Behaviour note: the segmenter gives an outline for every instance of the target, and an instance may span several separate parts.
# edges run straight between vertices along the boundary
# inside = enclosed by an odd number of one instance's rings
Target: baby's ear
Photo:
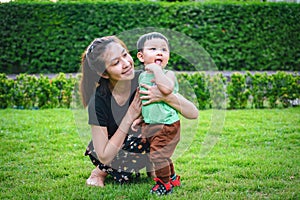
[[[137,59],[138,57],[139,61],[143,63],[144,62],[144,58],[143,53],[139,51],[137,54]]]

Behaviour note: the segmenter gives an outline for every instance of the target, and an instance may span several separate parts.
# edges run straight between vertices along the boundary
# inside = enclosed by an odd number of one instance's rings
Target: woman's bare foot
[[[86,180],[86,184],[90,186],[93,186],[104,187],[104,182],[107,175],[107,173],[102,171],[97,167],[93,170],[92,171],[90,177]]]

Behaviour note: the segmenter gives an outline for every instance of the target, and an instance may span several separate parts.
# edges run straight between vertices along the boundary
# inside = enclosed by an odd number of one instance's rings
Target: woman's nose
[[[130,66],[130,61],[125,58],[123,58],[122,57],[123,67],[127,67]]]

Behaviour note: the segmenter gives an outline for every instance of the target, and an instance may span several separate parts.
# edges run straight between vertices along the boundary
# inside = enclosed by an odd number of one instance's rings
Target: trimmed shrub
[[[14,81],[12,79],[8,79],[6,75],[2,73],[0,75],[0,109],[6,108],[10,106],[11,104],[12,95],[11,92],[10,92],[14,85]]]
[[[248,103],[248,99],[250,94],[249,90],[247,88],[245,76],[239,73],[235,73],[231,75],[231,80],[228,84],[227,88],[227,92],[229,99],[229,108],[232,109],[237,109],[237,108],[241,109],[246,108]]]
[[[294,74],[288,74],[284,72],[277,72],[277,73],[269,77],[269,81],[271,85],[268,96],[269,98],[270,106],[273,107],[277,107],[281,104],[284,107],[288,107],[292,105],[293,105],[293,101],[298,99],[299,101],[300,93],[300,78],[298,75]]]
[[[300,5],[284,3],[276,4],[269,3],[257,4],[228,4],[174,3],[142,2],[96,2],[80,3],[16,3],[0,4],[0,30],[2,35],[0,39],[0,73],[41,73],[78,72],[81,54],[92,40],[97,37],[122,33],[122,32],[139,28],[150,27],[162,28],[179,32],[192,39],[207,51],[219,70],[284,70],[295,71],[300,70],[300,25],[298,21],[300,17]],[[194,71],[193,67],[190,62],[178,55],[173,55],[169,65],[178,70]],[[195,57],[196,52],[191,51],[187,58]]]
[[[233,73],[227,80],[222,74],[208,75],[203,72],[197,72],[195,73],[177,73],[177,77],[180,87],[179,92],[188,99],[198,106],[199,109],[210,109],[208,108],[221,109],[268,108],[296,106],[299,105],[300,93],[300,76],[296,74],[281,72],[269,75],[265,73],[258,73],[252,74],[248,72],[247,74]],[[33,75],[21,74],[17,76],[15,80],[7,78],[6,74],[0,74],[0,92],[1,108],[33,109],[44,108],[82,108],[78,86],[80,78],[80,73],[75,77],[67,77],[64,73],[60,73],[51,79],[43,75],[37,77]]]
[[[50,108],[69,108],[71,105],[74,89],[75,83],[77,79],[71,77],[67,78],[65,74],[61,73],[55,77],[51,79],[41,74],[39,77],[33,76],[35,75],[19,74],[14,81],[14,79],[8,79],[5,74],[0,74],[1,90],[0,88],[1,108],[8,108],[27,109]]]
[[[210,107],[216,109],[226,109],[227,105],[227,101],[226,88],[227,81],[225,77],[220,73],[214,75],[209,78],[209,86],[210,98]]]
[[[247,87],[250,91],[251,97],[251,106],[255,108],[263,108],[265,107],[265,103],[267,99],[268,93],[269,90],[270,92],[270,87],[272,86],[269,82],[269,78],[267,74],[268,73],[256,73],[253,75],[248,72],[246,75],[246,80]]]

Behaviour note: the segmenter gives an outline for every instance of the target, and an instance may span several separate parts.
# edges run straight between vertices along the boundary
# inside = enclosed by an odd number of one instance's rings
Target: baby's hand
[[[139,119],[134,120],[131,126],[132,131],[137,132],[139,128],[142,121],[144,121],[140,118],[137,118]]]
[[[141,134],[137,137],[140,138],[141,138],[141,142],[144,143],[145,143],[147,142],[147,138],[142,134]]]
[[[152,63],[147,65],[146,64],[145,69],[146,71],[153,72],[156,70],[161,70],[161,66],[155,63]]]

